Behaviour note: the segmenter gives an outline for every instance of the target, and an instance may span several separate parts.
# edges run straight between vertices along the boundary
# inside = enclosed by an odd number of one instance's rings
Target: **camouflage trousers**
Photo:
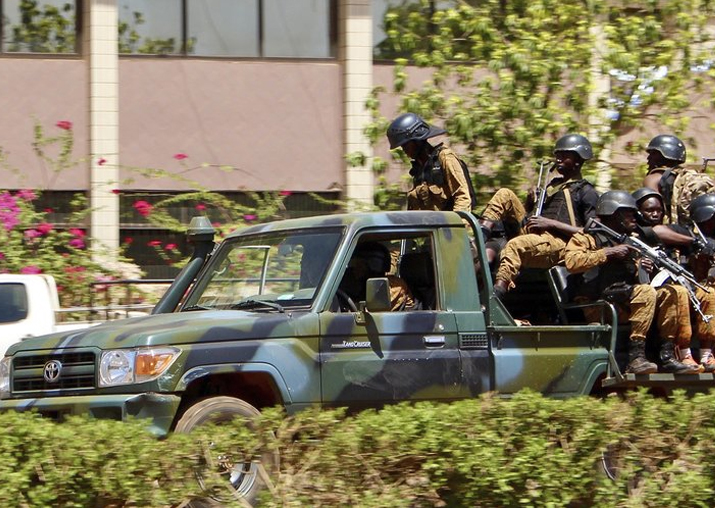
[[[633,286],[633,290],[629,301],[628,320],[631,326],[630,339],[634,341],[644,341],[653,322],[655,319],[659,337],[664,340],[674,341],[679,347],[689,347],[692,335],[689,299],[687,291],[684,287],[674,284],[668,284],[655,288],[647,284],[638,284]]]
[[[695,289],[696,298],[700,301],[701,311],[706,315],[714,316],[707,324],[700,315],[696,312],[691,313],[694,324],[694,332],[702,348],[704,344],[710,346],[715,340],[715,287],[711,286],[709,293],[699,287]]]
[[[495,279],[505,282],[510,288],[522,267],[531,268],[542,268],[546,269],[556,265],[563,260],[566,243],[560,238],[554,236],[547,232],[539,234],[523,234],[508,241],[501,252],[501,256]]]
[[[526,216],[526,211],[523,205],[515,193],[509,189],[502,188],[497,191],[489,201],[481,217],[493,222],[501,221],[511,221],[520,225]]]

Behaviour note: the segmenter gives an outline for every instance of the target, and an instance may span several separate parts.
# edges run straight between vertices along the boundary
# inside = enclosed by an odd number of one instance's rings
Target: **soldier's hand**
[[[620,260],[628,258],[631,254],[632,249],[628,245],[622,244],[618,245],[604,248],[607,259],[616,259]]]
[[[649,274],[653,273],[655,269],[655,264],[652,259],[645,257],[644,257],[640,259],[640,266]]]
[[[532,216],[527,219],[525,226],[525,230],[529,233],[539,234],[552,229],[554,221],[553,219],[549,219],[541,216],[538,217]]]

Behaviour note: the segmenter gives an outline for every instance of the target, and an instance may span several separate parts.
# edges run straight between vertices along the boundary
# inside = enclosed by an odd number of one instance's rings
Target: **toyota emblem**
[[[54,383],[58,381],[61,372],[62,366],[61,362],[55,360],[51,360],[46,363],[44,367],[44,378],[47,383]]]

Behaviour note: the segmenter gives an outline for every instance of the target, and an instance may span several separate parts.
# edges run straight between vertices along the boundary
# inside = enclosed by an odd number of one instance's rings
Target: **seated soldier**
[[[495,278],[494,290],[496,295],[501,298],[514,286],[514,281],[522,267],[533,268],[549,268],[557,264],[563,259],[564,249],[570,237],[584,226],[588,219],[594,216],[598,194],[592,185],[581,176],[582,164],[593,157],[591,144],[585,137],[577,134],[569,134],[560,138],[555,144],[554,153],[556,159],[555,168],[559,176],[550,181],[543,191],[547,195],[540,215],[534,214],[526,218],[526,209],[510,189],[500,189],[489,202],[482,216],[482,227],[489,231],[497,220],[507,221],[511,219],[523,224],[524,233],[508,241],[501,252],[499,264]]]
[[[679,358],[675,347],[689,348],[691,329],[688,297],[684,287],[674,284],[666,284],[656,289],[646,280],[642,280],[643,271],[653,271],[653,263],[646,258],[634,259],[635,249],[596,229],[574,234],[565,249],[565,265],[571,273],[584,273],[585,282],[580,292],[583,297],[597,299],[604,297],[616,306],[620,314],[625,314],[631,325],[629,347],[629,361],[626,372],[637,374],[649,374],[657,371],[657,366],[646,359],[645,352],[646,335],[654,320],[660,336],[660,358],[662,371],[680,374],[691,374],[701,372],[702,368],[690,356]],[[636,219],[637,209],[635,199],[626,191],[608,191],[598,198],[596,210],[599,221],[619,234],[640,234]],[[649,238],[642,236],[642,240],[647,243]]]
[[[404,280],[397,276],[388,274],[391,266],[391,257],[388,249],[383,244],[376,242],[364,242],[357,245],[341,282],[339,290],[339,299],[344,298],[340,296],[340,290],[351,299],[354,305],[366,299],[366,283],[369,278],[387,277],[390,288],[391,311],[399,311],[412,308],[415,302],[410,290]],[[341,310],[355,310],[345,303],[341,301]]]

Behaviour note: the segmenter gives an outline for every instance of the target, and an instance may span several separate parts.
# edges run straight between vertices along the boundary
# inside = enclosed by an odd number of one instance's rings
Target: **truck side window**
[[[0,323],[10,323],[19,321],[26,318],[28,306],[25,285],[17,283],[0,284]]]

